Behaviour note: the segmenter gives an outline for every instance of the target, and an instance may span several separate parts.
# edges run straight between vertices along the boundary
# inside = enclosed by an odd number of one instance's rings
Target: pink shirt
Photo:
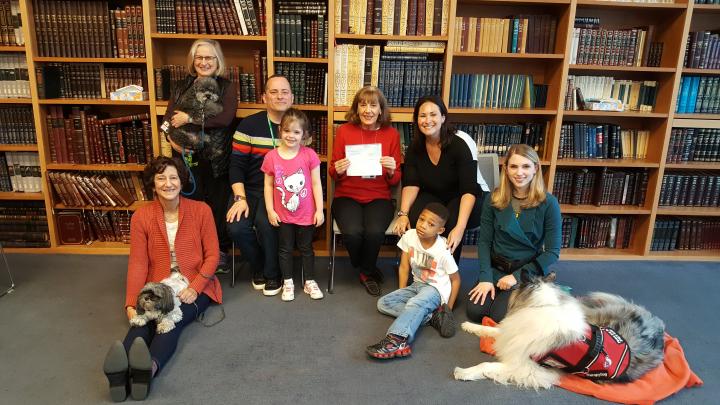
[[[299,225],[312,225],[314,221],[315,206],[311,176],[311,171],[320,165],[320,160],[313,149],[303,146],[295,157],[291,159],[285,159],[280,156],[276,148],[265,155],[261,170],[265,173],[274,177],[273,204],[274,209],[280,218],[280,222]]]

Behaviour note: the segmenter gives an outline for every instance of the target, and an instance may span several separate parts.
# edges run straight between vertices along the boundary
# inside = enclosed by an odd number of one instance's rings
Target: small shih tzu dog
[[[570,373],[601,382],[627,382],[637,379],[663,362],[665,323],[644,308],[628,301],[617,295],[595,292],[583,297],[575,298],[553,283],[556,274],[551,272],[548,276],[523,283],[511,294],[507,316],[495,328],[467,322],[462,323],[462,329],[477,336],[495,338],[494,346],[499,362],[487,362],[468,368],[455,368],[454,377],[458,380],[490,379],[503,384],[513,384],[523,388],[549,388],[558,381],[562,373]]]
[[[177,322],[181,321],[183,317],[180,307],[180,301],[178,297],[178,293],[189,286],[188,279],[178,271],[172,271],[170,276],[164,279],[160,283],[152,282],[148,282],[141,291],[138,297],[136,307],[136,314],[130,321],[130,325],[138,327],[146,325],[148,321],[155,321],[157,325],[157,333],[166,333],[172,330]]]

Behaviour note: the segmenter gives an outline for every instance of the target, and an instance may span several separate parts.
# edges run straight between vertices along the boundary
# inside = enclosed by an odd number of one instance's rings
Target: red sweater
[[[222,291],[219,281],[214,275],[219,258],[219,246],[213,217],[209,206],[204,203],[180,197],[179,210],[179,223],[175,241],[176,260],[182,274],[188,278],[191,287],[198,293],[204,293],[217,303],[222,302]],[[126,306],[135,306],[139,292],[147,282],[159,282],[170,275],[171,256],[164,217],[163,208],[157,200],[150,204],[142,207],[133,214],[131,221],[131,240],[127,279]]]
[[[334,197],[348,197],[360,203],[366,203],[378,199],[391,199],[390,187],[397,184],[401,178],[400,166],[401,160],[399,137],[398,131],[391,126],[383,127],[376,131],[362,130],[359,126],[349,123],[345,123],[338,128],[335,135],[332,158],[329,167],[329,173],[335,181]],[[382,156],[390,156],[395,158],[396,168],[393,177],[387,178],[387,170],[383,167],[383,175],[368,179],[356,176],[338,175],[335,169],[335,161],[345,158],[345,145],[381,143],[382,147]]]

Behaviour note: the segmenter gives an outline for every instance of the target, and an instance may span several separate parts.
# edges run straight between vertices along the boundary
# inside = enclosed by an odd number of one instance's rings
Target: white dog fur
[[[166,333],[175,328],[175,324],[183,319],[183,315],[180,306],[181,304],[178,293],[189,286],[188,279],[178,271],[173,271],[170,276],[162,280],[160,283],[170,288],[169,289],[159,288],[156,287],[158,283],[147,283],[139,295],[151,293],[169,302],[170,297],[165,297],[165,294],[169,294],[172,290],[172,309],[167,312],[160,310],[141,311],[140,308],[136,308],[137,313],[130,321],[130,325],[139,327],[146,325],[148,321],[155,320],[157,324],[157,333]]]

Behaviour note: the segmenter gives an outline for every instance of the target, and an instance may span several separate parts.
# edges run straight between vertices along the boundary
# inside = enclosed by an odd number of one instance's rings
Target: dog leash
[[[184,196],[188,196],[192,195],[196,192],[197,188],[195,176],[192,172],[191,167],[191,163],[188,162],[188,160],[192,161],[192,153],[188,151],[184,146],[183,148],[182,157],[189,174],[189,180],[192,185],[191,191],[185,192],[181,190],[181,194]],[[201,124],[200,139],[201,141],[199,150],[204,147],[204,133],[205,119],[204,117],[205,113],[204,109],[206,100],[203,104],[201,111]]]
[[[200,313],[197,305],[194,301],[193,305],[195,305],[197,315],[195,320],[205,327],[212,327],[216,325],[225,319],[225,313],[223,304],[218,304],[220,309],[220,318],[212,322],[205,322],[205,315],[207,311]]]

